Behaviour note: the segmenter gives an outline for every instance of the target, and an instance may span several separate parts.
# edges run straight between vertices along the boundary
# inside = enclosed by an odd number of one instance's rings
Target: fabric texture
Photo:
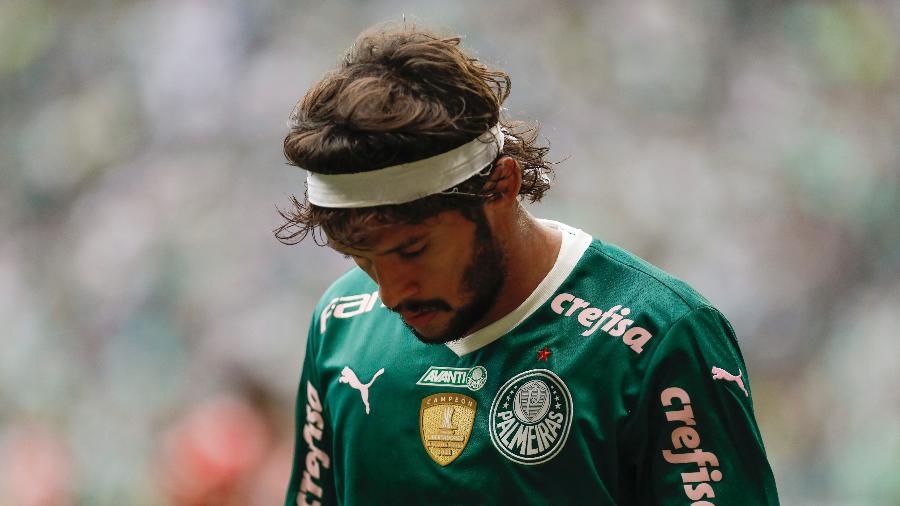
[[[422,344],[378,299],[377,287],[361,270],[353,269],[336,282],[321,299],[311,325],[297,401],[297,439],[292,476],[285,504],[563,504],[638,505],[674,504],[765,505],[779,504],[774,481],[754,415],[748,374],[732,326],[709,302],[684,283],[622,249],[590,238],[580,231],[559,225],[573,243],[584,241],[575,261],[534,309],[499,336],[457,353],[452,346]],[[563,253],[556,265],[567,262]]]

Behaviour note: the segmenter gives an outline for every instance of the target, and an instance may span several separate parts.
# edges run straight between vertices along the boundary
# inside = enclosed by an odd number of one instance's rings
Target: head
[[[537,127],[503,118],[500,111],[512,84],[505,72],[491,68],[459,49],[459,37],[446,37],[404,26],[399,28],[370,30],[360,35],[337,68],[312,87],[292,112],[283,150],[289,162],[310,172],[310,177],[383,174],[383,170],[426,160],[485,141],[485,134],[498,124],[503,133],[502,150],[492,145],[491,157],[472,175],[447,187],[400,202],[318,204],[308,190],[302,199],[291,198],[292,209],[279,211],[285,222],[275,230],[278,240],[293,245],[311,234],[316,242],[348,254],[379,284],[382,302],[399,313],[424,342],[442,342],[461,337],[487,312],[505,279],[503,240],[498,235],[503,221],[513,219],[519,200],[539,201],[549,187],[550,164],[544,160],[548,148],[536,146]],[[438,178],[442,167],[428,167]]]

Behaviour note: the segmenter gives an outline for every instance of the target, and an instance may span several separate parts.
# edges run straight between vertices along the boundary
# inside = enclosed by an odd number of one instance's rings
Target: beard
[[[465,269],[462,276],[462,288],[469,296],[468,302],[458,308],[441,333],[431,336],[425,336],[404,321],[404,323],[419,340],[426,344],[443,344],[460,339],[466,335],[467,331],[480,321],[491,308],[507,276],[505,260],[502,250],[492,233],[483,211],[481,209],[473,218],[476,225],[474,242],[475,248],[470,263]],[[403,304],[403,308],[416,312],[433,310],[450,312],[454,310],[444,299],[431,299],[423,301],[411,301]]]

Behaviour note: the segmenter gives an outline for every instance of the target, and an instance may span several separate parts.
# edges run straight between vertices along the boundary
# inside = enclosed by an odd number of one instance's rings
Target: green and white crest
[[[520,464],[531,465],[543,463],[555,457],[565,445],[572,424],[573,414],[573,399],[565,383],[552,371],[544,369],[536,369],[523,372],[511,378],[500,388],[493,401],[489,415],[490,432],[491,440],[497,450],[507,458]]]

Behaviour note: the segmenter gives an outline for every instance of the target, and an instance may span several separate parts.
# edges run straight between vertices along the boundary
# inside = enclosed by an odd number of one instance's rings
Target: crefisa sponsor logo
[[[320,322],[320,333],[324,333],[326,329],[328,320],[332,317],[340,319],[351,318],[358,315],[372,311],[379,300],[379,293],[376,289],[374,292],[338,297],[331,300],[325,307],[319,317]],[[382,303],[379,307],[385,307]]]
[[[590,302],[577,297],[569,293],[561,293],[554,298],[551,303],[551,309],[558,314],[568,317],[576,317],[578,322],[587,329],[581,335],[587,337],[593,335],[598,329],[614,337],[621,337],[622,342],[639,354],[643,351],[643,347],[653,336],[647,329],[633,325],[635,320],[624,318],[631,314],[631,309],[618,304],[605,311],[596,307],[592,307]]]
[[[535,369],[520,373],[509,380],[500,388],[493,401],[489,416],[491,442],[499,452],[512,461],[527,465],[539,464],[548,461],[557,455],[564,446],[571,428],[573,413],[573,403],[571,395],[565,383],[554,372],[544,369]]]
[[[481,366],[476,366],[469,368],[447,367],[431,366],[416,383],[416,385],[467,388],[472,391],[480,390],[485,384],[487,380],[487,372],[485,368]]]
[[[713,483],[721,481],[724,477],[719,468],[719,461],[715,453],[701,449],[701,436],[695,428],[696,423],[689,395],[683,388],[669,387],[662,391],[660,397],[661,404],[664,408],[666,421],[676,424],[671,433],[672,449],[662,449],[662,456],[667,463],[679,466],[680,475],[686,497],[691,500],[693,506],[715,506],[712,502],[705,500],[715,498]]]
[[[315,499],[321,499],[323,495],[323,490],[320,483],[321,468],[329,469],[330,465],[330,456],[316,446],[317,442],[321,442],[325,423],[322,415],[323,407],[318,393],[312,383],[307,382],[306,422],[302,430],[302,437],[309,449],[304,459],[305,463],[299,493],[302,495],[311,494]],[[304,498],[298,496],[298,503],[317,505],[321,503],[317,500],[307,503]]]

